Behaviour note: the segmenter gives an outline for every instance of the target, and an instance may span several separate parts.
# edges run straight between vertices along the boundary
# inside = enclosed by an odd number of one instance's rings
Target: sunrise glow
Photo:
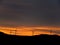
[[[36,27],[24,27],[26,26],[22,27],[13,27],[15,28],[11,27],[4,27],[0,26],[0,32],[3,32],[7,34],[15,35],[14,32],[10,33],[10,31],[16,30],[16,35],[29,36],[35,35],[46,34],[54,34],[55,33],[59,35],[57,32],[54,31],[58,31],[59,33],[60,29],[59,27],[45,27],[47,26],[43,27],[45,26],[40,27],[42,26],[38,27],[34,26]],[[49,32],[52,31],[52,33]],[[34,34],[33,35],[33,33],[34,33]]]

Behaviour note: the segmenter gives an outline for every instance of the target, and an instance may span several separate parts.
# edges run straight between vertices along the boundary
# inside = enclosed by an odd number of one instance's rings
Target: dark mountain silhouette
[[[50,45],[48,44],[53,45],[58,44],[56,45],[60,44],[60,36],[56,35],[50,35],[44,34],[33,36],[21,36],[9,35],[5,34],[1,32],[0,33],[0,44],[13,45],[17,44],[18,45],[24,45],[22,44],[27,45],[27,44],[30,45],[28,44],[32,45],[36,45],[34,44],[39,45]]]

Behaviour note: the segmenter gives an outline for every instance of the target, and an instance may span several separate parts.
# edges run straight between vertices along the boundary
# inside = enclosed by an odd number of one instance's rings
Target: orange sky
[[[55,34],[55,33],[59,35],[60,27],[50,27],[50,26],[34,26],[34,27],[28,27],[26,26],[26,27],[25,26],[22,26],[22,27],[20,26],[20,27],[14,27],[13,29],[12,27],[3,27],[3,26],[0,26],[0,31],[6,33],[6,34],[10,34],[10,30],[17,30],[16,35],[22,35],[22,36],[32,36],[32,33],[33,35],[39,35],[39,34]],[[52,33],[50,33],[50,30],[52,30]],[[14,35],[14,32],[12,33],[11,34]],[[34,34],[33,33],[34,33]]]

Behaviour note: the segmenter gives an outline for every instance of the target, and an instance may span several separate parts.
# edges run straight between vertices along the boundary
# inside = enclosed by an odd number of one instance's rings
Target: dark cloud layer
[[[60,0],[1,0],[0,3],[0,25],[9,25],[7,26],[12,25],[10,26],[15,25],[13,26],[22,25],[51,25],[60,26]]]

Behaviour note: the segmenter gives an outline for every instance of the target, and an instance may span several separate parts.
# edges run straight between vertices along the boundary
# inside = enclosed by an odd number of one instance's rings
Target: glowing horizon
[[[4,27],[0,26],[0,31],[6,33],[6,34],[10,34],[10,31],[14,30],[18,31],[16,33],[16,35],[29,36],[35,35],[46,34],[55,34],[55,33],[59,35],[60,35],[60,31],[59,33],[60,30],[60,27],[53,27],[47,26],[49,27],[45,26],[42,26],[38,27],[40,26],[32,27],[25,27],[27,26],[19,27],[13,27],[15,28],[11,27]],[[52,33],[49,32],[52,31]],[[34,32],[34,34],[31,33]],[[12,35],[14,35],[13,32]]]

